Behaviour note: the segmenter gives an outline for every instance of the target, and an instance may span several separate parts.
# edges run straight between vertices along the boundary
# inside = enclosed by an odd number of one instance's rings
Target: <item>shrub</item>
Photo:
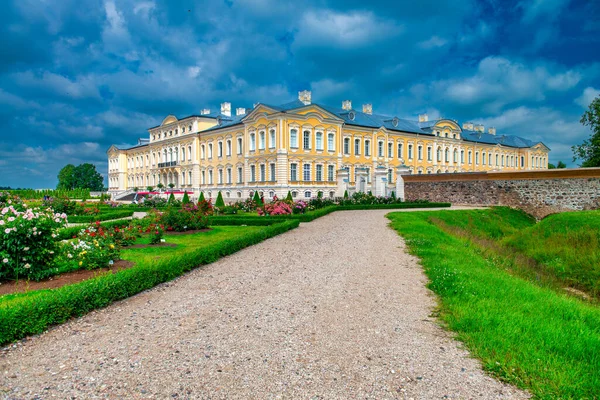
[[[300,199],[299,201],[295,202],[292,207],[294,215],[295,214],[303,214],[306,212],[308,204]]]
[[[348,199],[349,197],[347,189],[346,191],[345,189],[343,197],[344,199]]]
[[[215,208],[216,207],[220,209],[224,207],[225,205],[221,191],[219,191],[217,197],[215,204]]]
[[[102,227],[98,221],[97,223],[89,227],[81,230],[76,239],[62,245],[59,261],[64,269],[66,264],[68,270],[74,270],[84,268],[89,270],[108,266],[118,259],[119,255],[119,248],[117,243],[116,243],[113,230]]]
[[[205,197],[203,192],[200,192],[200,194],[198,202],[200,203],[200,202],[205,200]]]
[[[56,239],[58,229],[64,226],[66,221],[66,214],[53,213],[51,209],[27,208],[21,204],[13,202],[12,198],[5,198],[6,204],[11,204],[2,208],[0,215],[0,279],[17,279],[21,277],[35,279],[42,279],[50,274],[49,269],[54,268],[54,260],[59,250]]]
[[[159,196],[153,196],[151,197],[145,198],[145,199],[142,203],[144,207],[162,208],[167,206],[167,200]],[[137,208],[137,205],[133,205],[136,206]]]
[[[203,229],[208,226],[208,215],[201,210],[197,205],[189,204],[180,209],[176,209],[170,207],[160,215],[158,220],[160,224],[165,226],[167,231],[174,231],[181,232],[189,230]]]
[[[292,191],[288,191],[285,201],[290,202],[290,203],[293,202],[293,198],[291,192]]]
[[[65,197],[55,197],[44,200],[43,205],[45,207],[50,207],[56,213],[63,214],[72,215],[76,214],[77,208],[77,204],[73,201],[69,200],[69,198]]]
[[[276,215],[288,215],[292,213],[292,209],[289,204],[283,201],[275,201],[277,202],[272,202],[265,205],[261,208],[257,209],[259,215],[273,216]]]
[[[255,191],[254,194],[253,199],[252,199],[257,208],[263,205],[263,203],[258,193],[258,191]]]
[[[206,200],[202,198],[198,202],[198,210],[203,214],[208,215],[213,213],[213,208],[211,200]]]
[[[171,192],[168,199],[168,204],[171,205],[175,202],[175,198],[173,192]]]
[[[184,194],[182,201],[182,204],[186,204],[190,203],[190,201],[187,191],[185,191]]]

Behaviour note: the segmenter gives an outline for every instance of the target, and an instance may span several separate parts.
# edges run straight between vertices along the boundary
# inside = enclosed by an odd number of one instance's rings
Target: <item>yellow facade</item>
[[[141,190],[161,184],[215,197],[220,190],[228,201],[245,198],[257,191],[266,197],[285,196],[289,190],[298,198],[316,197],[319,191],[326,196],[338,196],[342,187],[357,190],[356,177],[362,170],[367,176],[366,189],[370,188],[374,172],[378,167],[387,171],[387,186],[394,188],[397,166],[406,165],[414,174],[496,171],[546,170],[549,150],[543,143],[515,147],[514,138],[498,136],[482,132],[482,128],[460,125],[452,120],[429,121],[422,115],[420,123],[372,115],[369,104],[364,114],[354,110],[347,101],[342,109],[331,109],[310,102],[310,92],[301,92],[299,101],[282,108],[259,104],[248,113],[239,109],[235,116],[231,116],[229,103],[224,103],[220,114],[210,114],[207,109],[202,114],[181,119],[169,115],[160,126],[149,129],[149,138],[128,149],[119,149],[113,146],[109,149],[109,189],[113,192],[123,192],[136,187]],[[348,170],[348,182],[338,181],[338,170]]]

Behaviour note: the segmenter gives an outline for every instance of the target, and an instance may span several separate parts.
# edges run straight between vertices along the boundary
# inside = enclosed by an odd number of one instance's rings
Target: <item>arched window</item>
[[[323,150],[323,132],[316,132],[316,150]]]
[[[344,154],[350,154],[349,145],[350,147],[350,138],[344,138],[344,142],[343,140],[344,146]]]
[[[214,144],[210,143],[208,145],[208,158],[211,159],[212,159],[213,153],[213,145]]]
[[[419,145],[418,148],[418,160],[422,160],[422,154],[423,146]]]
[[[249,151],[255,151],[256,147],[256,137],[255,133],[250,133],[250,138]]]
[[[359,140],[358,138],[354,140],[354,153],[356,156],[360,155],[360,138]]]
[[[240,136],[237,140],[237,154],[240,155],[241,155],[243,151],[242,139]]]
[[[384,145],[383,141],[379,141],[378,144],[378,157],[384,157]]]
[[[269,148],[275,148],[276,146],[276,133],[274,129],[272,129],[268,132],[270,132],[269,143]]]
[[[265,148],[265,133],[264,131],[260,131],[259,134],[259,148],[260,150],[264,150]]]
[[[303,133],[303,149],[306,150],[311,150],[310,131],[306,130]]]
[[[442,152],[441,147],[438,147],[437,150],[437,162],[441,162],[442,160]]]
[[[205,159],[206,157],[205,146],[203,143],[201,146],[201,159]]]
[[[370,156],[370,140],[365,140],[364,145],[365,149],[364,154],[367,158],[368,157]]]
[[[188,147],[188,160],[191,160],[192,158],[192,147],[190,144]]]
[[[228,139],[226,143],[226,154],[227,156],[231,156],[232,148],[232,144],[230,139]]]
[[[298,131],[295,129],[291,129],[290,132],[290,147],[293,148],[298,148]]]
[[[397,158],[401,159],[402,157],[403,159],[403,143],[397,143]]]
[[[335,151],[335,144],[334,133],[328,133],[328,151]]]
[[[181,147],[181,160],[184,161],[185,159],[185,147]]]
[[[220,141],[218,143],[218,157],[222,157],[223,155],[223,143],[224,142]]]
[[[450,160],[449,154],[449,150],[447,147],[445,150],[445,161],[447,164]]]
[[[457,149],[454,149],[453,154],[453,162],[456,163],[458,162],[458,153]]]
[[[311,192],[309,191],[305,191],[304,196],[306,198],[310,198],[311,196]]]

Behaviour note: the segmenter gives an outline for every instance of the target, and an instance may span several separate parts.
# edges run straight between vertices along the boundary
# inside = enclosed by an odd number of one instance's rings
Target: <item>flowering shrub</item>
[[[213,209],[212,201],[210,200],[200,199],[198,202],[197,207],[198,211],[203,214],[208,215],[212,214],[214,210]]]
[[[141,199],[138,203],[139,206],[158,208],[163,208],[167,206],[167,199],[163,198],[159,196],[151,196],[153,197],[149,197],[143,198],[143,202]]]
[[[89,227],[81,230],[75,239],[63,244],[61,250],[61,254],[58,260],[63,269],[73,270],[82,268],[91,269],[106,267],[112,264],[119,256],[119,248],[114,236],[114,229],[109,229],[102,227],[98,221],[97,223]]]
[[[53,197],[47,199],[43,201],[43,206],[51,208],[54,212],[62,214],[72,215],[76,215],[77,206],[76,202],[72,201],[65,197]]]
[[[265,204],[263,208],[258,208],[257,211],[259,215],[265,215],[269,216],[280,215],[287,215],[292,214],[292,210],[291,206],[287,203],[283,201],[275,201],[270,203]]]
[[[67,214],[58,214],[49,209],[42,210],[37,208],[29,208],[9,197],[2,197],[4,206],[0,212],[0,279],[18,279],[22,277],[38,280],[50,275],[49,269],[54,268],[54,260],[58,250],[58,246],[55,239],[57,230],[65,225]]]
[[[150,239],[150,244],[157,244],[161,242],[164,236],[164,226],[159,221],[161,213],[155,210],[151,210],[146,217],[141,219],[137,219],[132,221],[132,229],[140,234],[145,234],[149,235]]]
[[[159,216],[159,223],[165,226],[167,231],[174,231],[181,232],[189,230],[193,230],[206,228],[208,225],[208,215],[204,211],[204,210],[197,205],[191,204],[187,204],[180,208],[174,208],[170,207]]]
[[[98,207],[97,203],[76,203],[75,212],[74,210],[74,215],[98,215],[100,211]]]
[[[292,204],[293,215],[294,214],[303,214],[306,212],[308,204],[304,201],[300,200]]]

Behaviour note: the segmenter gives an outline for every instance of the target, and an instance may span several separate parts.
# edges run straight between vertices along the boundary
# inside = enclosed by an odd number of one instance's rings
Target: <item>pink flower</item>
[[[4,225],[5,223],[5,221],[4,220],[0,220],[0,225]]]
[[[6,228],[5,231],[6,234],[8,234],[12,231],[11,230],[10,228]]]

